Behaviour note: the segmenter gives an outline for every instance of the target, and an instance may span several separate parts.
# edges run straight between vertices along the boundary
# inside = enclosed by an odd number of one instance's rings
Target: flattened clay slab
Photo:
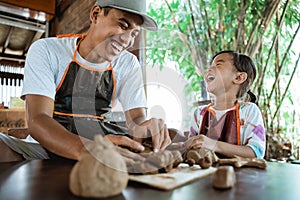
[[[173,169],[169,172],[167,173],[163,173],[147,175],[130,175],[128,180],[142,183],[158,189],[165,190],[171,190],[178,187],[186,184],[206,176],[212,174],[217,170],[215,167],[211,167],[207,169],[201,169],[201,167],[197,165],[195,165],[192,167],[184,163],[181,163],[178,167]]]

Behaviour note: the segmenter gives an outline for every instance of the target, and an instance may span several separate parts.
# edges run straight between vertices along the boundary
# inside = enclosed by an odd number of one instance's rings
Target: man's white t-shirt
[[[22,92],[22,97],[28,94],[33,94],[46,96],[54,100],[55,98],[56,90],[64,74],[67,67],[72,60],[73,55],[76,48],[76,44],[78,37],[66,38],[57,38],[54,37],[50,38],[41,39],[32,44],[28,52],[25,64],[24,73],[24,84]],[[116,86],[114,103],[120,102],[124,111],[125,111],[135,108],[146,107],[146,102],[141,67],[136,57],[132,54],[126,51],[124,51],[112,61],[112,65],[116,80]],[[86,66],[99,69],[104,68],[108,68],[110,64],[109,62],[100,63],[91,63],[80,56],[77,51],[76,60]]]

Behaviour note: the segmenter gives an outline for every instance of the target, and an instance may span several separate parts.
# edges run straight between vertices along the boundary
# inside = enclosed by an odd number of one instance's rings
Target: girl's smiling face
[[[236,68],[233,64],[233,56],[227,53],[223,53],[215,57],[207,71],[204,76],[204,80],[206,84],[207,90],[208,92],[213,94],[216,95],[227,92],[233,87],[234,83],[234,79],[236,78],[237,72]]]

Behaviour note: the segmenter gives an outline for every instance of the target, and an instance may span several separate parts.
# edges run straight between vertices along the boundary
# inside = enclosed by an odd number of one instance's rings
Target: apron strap
[[[76,34],[72,33],[70,34],[59,34],[55,37],[60,38],[65,38],[80,37],[84,37],[88,34]]]
[[[241,145],[241,141],[240,126],[240,116],[239,109],[240,105],[238,101],[235,104],[236,122],[237,144],[240,145]],[[209,108],[214,104],[210,103],[205,110],[204,115],[203,113],[203,117],[202,124],[200,130],[200,134],[206,134],[206,128],[204,127],[209,127],[209,117],[208,113],[214,113],[209,110]]]
[[[98,116],[86,114],[76,114],[66,113],[55,111],[54,110],[54,114],[62,116],[74,117],[85,118],[89,118],[93,119],[104,120],[104,117],[102,116]]]
[[[72,61],[76,62],[76,57],[78,49],[80,44],[86,36],[87,35],[81,35],[81,37],[79,38],[81,38],[77,44],[72,58]]]
[[[239,107],[240,105],[238,101],[236,103],[236,115],[237,129],[237,144],[240,145],[241,145],[241,142],[240,139],[241,141],[240,136],[240,122]]]

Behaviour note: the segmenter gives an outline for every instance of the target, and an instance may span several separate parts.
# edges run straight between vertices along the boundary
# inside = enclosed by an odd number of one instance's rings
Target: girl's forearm
[[[220,141],[219,140],[216,144],[214,151],[218,153],[222,154],[229,157],[233,157],[235,155],[243,157],[251,158],[255,158],[256,156],[254,152],[251,147],[243,145],[236,145]]]

